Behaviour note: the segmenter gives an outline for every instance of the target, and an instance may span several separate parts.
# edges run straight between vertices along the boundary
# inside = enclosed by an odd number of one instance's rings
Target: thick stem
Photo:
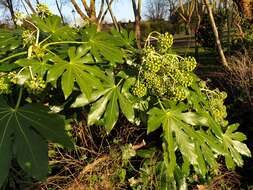
[[[84,44],[88,42],[84,42],[70,41],[61,41],[59,42],[55,42],[49,43],[44,45],[43,48],[45,48],[52,45],[65,44]]]
[[[23,86],[21,86],[19,90],[19,94],[16,106],[15,105],[15,109],[16,111],[19,107],[21,102],[23,91]]]
[[[160,98],[158,98],[158,102],[161,107],[163,111],[166,111],[161,101],[160,102]]]
[[[2,63],[12,58],[23,55],[27,54],[27,51],[23,52],[22,52],[14,54],[1,60],[0,59],[0,63]]]

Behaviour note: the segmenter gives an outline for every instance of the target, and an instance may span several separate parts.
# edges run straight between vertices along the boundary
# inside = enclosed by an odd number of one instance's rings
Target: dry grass
[[[226,79],[229,83],[231,85],[239,90],[250,104],[253,105],[253,63],[251,58],[248,54],[246,50],[245,53],[238,53],[234,56],[231,57],[228,61],[229,64],[227,70],[226,68],[226,72],[227,74]]]
[[[75,142],[75,150],[69,151],[63,150],[61,147],[51,144],[49,148],[50,152],[50,159],[49,164],[52,169],[51,174],[45,181],[37,183],[35,189],[42,190],[115,190],[126,189],[127,184],[124,182],[120,182],[119,175],[119,171],[122,166],[121,151],[120,147],[125,144],[130,143],[135,144],[134,148],[138,149],[144,146],[142,143],[138,144],[143,138],[143,133],[139,127],[139,129],[121,119],[121,126],[118,126],[116,130],[114,130],[112,134],[108,136],[103,127],[87,127],[85,121],[72,124],[72,129],[71,133]],[[115,144],[111,136],[114,136],[119,142]]]
[[[218,175],[212,179],[211,183],[209,185],[206,189],[209,190],[238,190],[242,189],[239,187],[241,186],[240,177],[235,171],[230,171],[225,168],[226,167],[221,167],[219,170],[219,175]]]

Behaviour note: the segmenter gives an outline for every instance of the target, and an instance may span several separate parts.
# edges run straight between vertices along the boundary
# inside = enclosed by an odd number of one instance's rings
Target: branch
[[[82,0],[82,3],[85,9],[87,14],[90,16],[89,13],[90,15],[90,9],[87,4],[86,0]]]
[[[209,17],[211,24],[213,32],[215,36],[216,44],[218,48],[218,51],[220,55],[222,62],[223,66],[228,67],[228,64],[222,48],[220,40],[219,35],[215,21],[213,15],[212,11],[212,7],[211,7],[209,2],[207,1],[209,0],[204,0],[204,2],[207,8]]]
[[[82,11],[78,5],[75,0],[71,0],[71,2],[76,10],[83,20],[88,20],[86,19],[90,20],[89,19]]]
[[[102,23],[104,21],[105,17],[108,12],[108,5],[107,8],[101,17],[99,23]],[[112,5],[113,1],[114,0],[111,0],[109,3],[110,7]]]
[[[36,13],[36,11],[33,7],[30,1],[31,0],[25,0],[26,3],[30,9],[33,13]]]
[[[89,16],[92,21],[96,21],[97,19],[96,15],[96,11],[95,0],[90,0],[90,4],[89,13],[90,15]]]
[[[57,9],[59,13],[63,24],[65,24],[63,15],[61,10],[61,6],[59,4],[58,0],[55,0]]]
[[[117,31],[119,31],[119,29],[117,21],[114,15],[113,14],[110,3],[109,4],[109,0],[106,0],[107,5],[111,16],[113,22],[115,26]]]
[[[137,5],[136,4],[135,0],[132,0],[132,4],[135,17],[138,15]]]
[[[100,20],[102,16],[104,9],[104,0],[101,0],[100,9],[98,16],[98,20]]]

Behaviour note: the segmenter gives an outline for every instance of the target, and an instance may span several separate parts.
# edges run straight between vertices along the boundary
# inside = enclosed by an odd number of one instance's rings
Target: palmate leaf
[[[51,59],[55,63],[49,70],[47,76],[47,82],[56,81],[61,76],[61,84],[62,88],[65,98],[68,98],[72,91],[73,91],[74,86],[75,81],[80,88],[81,92],[89,99],[91,96],[93,90],[100,90],[103,88],[100,79],[104,79],[105,75],[103,71],[98,68],[97,66],[84,64],[86,60],[86,56],[88,52],[89,48],[80,47],[76,49],[75,47],[71,47],[68,51],[69,61],[64,60],[56,56]]]
[[[118,40],[118,43],[122,45],[127,47],[127,48],[131,47],[130,48],[134,46],[135,42],[135,36],[133,31],[128,32],[126,29],[121,28],[120,32],[119,33],[116,29],[112,29],[111,32],[115,38],[115,40]]]
[[[20,108],[14,109],[7,104],[3,97],[0,97],[0,154],[2,155],[0,159],[0,186],[2,185],[8,175],[11,160],[13,155],[15,157],[21,168],[36,178],[41,179],[47,176],[48,171],[47,140],[60,144],[66,147],[73,147],[72,143],[64,130],[65,123],[63,118],[58,115],[49,113],[49,109],[43,106],[36,104],[30,104]]]
[[[89,126],[93,125],[101,119],[103,120],[107,133],[110,133],[117,121],[119,116],[119,110],[121,110],[124,115],[130,122],[134,122],[134,110],[133,105],[129,99],[124,95],[123,91],[127,91],[126,90],[123,85],[119,84],[115,84],[113,73],[109,73],[107,77],[106,84],[104,84],[104,89],[101,91],[95,91],[91,96],[90,102],[84,94],[80,95],[72,105],[72,107],[81,107],[86,105],[92,103],[90,111],[88,115],[88,124]]]
[[[15,64],[20,66],[24,68],[25,67],[31,67],[32,73],[35,74],[36,74],[41,77],[45,77],[44,76],[47,71],[51,66],[52,65],[48,64],[49,59],[53,58],[54,57],[50,54],[46,54],[42,59],[43,60],[32,59],[28,58],[20,59],[15,62]]]
[[[223,143],[225,151],[226,151],[225,158],[226,164],[228,167],[229,168],[233,168],[235,167],[235,163],[239,166],[243,166],[243,160],[241,155],[251,157],[251,153],[246,144],[240,142],[246,140],[246,136],[242,133],[238,132],[235,132],[239,126],[239,124],[234,124],[229,126],[228,127],[224,135],[223,134],[223,139],[224,143]]]
[[[94,103],[92,104],[90,112],[88,116],[88,125],[92,125],[96,123],[101,117],[103,117],[104,123],[107,133],[110,133],[117,121],[119,116],[119,108],[120,108],[122,112],[129,121],[132,122],[134,121],[134,111],[133,107],[131,103],[121,92],[121,87],[116,85],[113,83],[111,83],[107,90],[108,90],[104,95]]]
[[[21,42],[21,38],[19,34],[19,32],[20,31],[16,30],[12,32],[9,31],[4,29],[0,29],[0,55],[3,54],[4,54],[9,50],[13,50],[20,46]]]
[[[92,54],[96,59],[100,59],[102,57],[101,56],[106,60],[112,63],[119,63],[123,62],[123,57],[124,55],[120,48],[123,45],[118,43],[118,39],[112,35],[108,33],[102,32],[97,32],[97,30],[95,26],[83,30],[82,32],[83,36],[83,40],[86,42],[85,45],[86,47],[89,46]]]
[[[183,157],[183,161],[182,169],[187,177],[190,164],[194,166],[195,170],[203,176],[207,173],[207,165],[209,165],[213,168],[219,168],[216,159],[218,155],[223,155],[226,160],[226,164],[228,168],[233,168],[235,164],[242,167],[243,161],[240,155],[251,156],[251,153],[245,144],[241,142],[246,139],[245,135],[239,132],[234,132],[238,126],[234,125],[229,126],[225,134],[222,133],[221,127],[211,119],[207,113],[203,113],[185,112],[183,106],[181,112],[178,106],[175,105],[167,109],[152,108],[148,113],[149,114],[148,125],[148,133],[152,132],[162,126],[164,133],[164,138],[167,143],[166,151],[168,152],[166,157],[168,169],[168,174],[171,178],[174,174],[174,170],[176,166],[175,152],[176,148],[180,151]],[[201,128],[204,126],[209,128],[206,131]],[[198,126],[199,130],[194,129],[193,126]]]
[[[42,31],[47,33],[51,35],[51,38],[59,40],[67,40],[74,39],[75,35],[75,30],[67,25],[63,25],[60,17],[56,15],[50,16],[44,19],[43,19],[36,15],[32,15],[32,20],[38,28]]]

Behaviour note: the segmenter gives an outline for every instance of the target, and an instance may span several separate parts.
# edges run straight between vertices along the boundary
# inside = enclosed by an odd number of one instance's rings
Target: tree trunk
[[[75,9],[82,19],[85,20],[89,18],[84,14],[79,6],[75,0],[71,0],[71,2],[73,5]]]
[[[206,6],[208,11],[209,17],[211,24],[213,32],[215,36],[215,39],[219,54],[221,58],[222,62],[222,63],[226,68],[228,65],[228,64],[222,48],[218,32],[216,24],[213,16],[212,9],[212,8],[209,3],[208,0],[204,0],[204,2]]]
[[[185,34],[187,35],[191,35],[192,31],[191,30],[190,23],[185,23]]]
[[[252,21],[253,16],[252,13],[252,1],[250,0],[239,0],[239,4],[243,12],[243,13],[249,21]]]
[[[135,0],[132,0],[132,4],[135,18],[135,34],[137,42],[137,47],[140,48],[141,48],[141,0],[138,0],[138,8]]]
[[[8,9],[9,9],[11,16],[13,22],[16,27],[15,14],[13,7],[13,4],[12,0],[7,0],[6,3]]]
[[[97,23],[98,22],[96,14],[96,11],[95,0],[90,0],[89,14],[90,20],[92,23]]]

